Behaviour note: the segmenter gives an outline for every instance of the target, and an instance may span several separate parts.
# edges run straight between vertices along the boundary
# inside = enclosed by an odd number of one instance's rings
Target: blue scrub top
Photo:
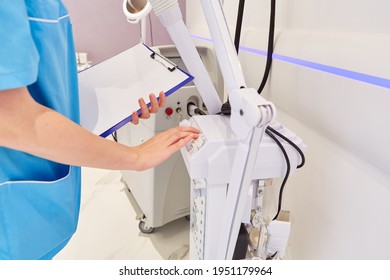
[[[22,152],[0,147],[0,259],[50,259],[64,247],[76,230],[80,203],[80,168],[56,163]],[[27,86],[33,98],[38,102],[57,111],[75,122],[79,124],[79,106],[77,76],[77,68],[70,20],[68,12],[60,0],[14,0],[0,7],[0,90]]]

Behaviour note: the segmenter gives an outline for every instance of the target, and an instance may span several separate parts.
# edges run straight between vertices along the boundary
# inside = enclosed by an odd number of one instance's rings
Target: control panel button
[[[167,107],[165,111],[166,115],[171,116],[173,113],[173,109],[170,107],[168,107],[168,109]]]

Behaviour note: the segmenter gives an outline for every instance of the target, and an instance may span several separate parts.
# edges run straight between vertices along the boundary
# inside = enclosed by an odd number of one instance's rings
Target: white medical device
[[[190,215],[190,179],[180,152],[177,152],[164,162],[156,167],[144,171],[122,170],[122,177],[129,190],[129,198],[136,212],[136,219],[140,219],[139,228],[143,233],[151,233],[157,228],[177,219]],[[160,132],[179,125],[180,121],[190,118],[188,110],[188,104],[192,104],[196,107],[204,109],[202,99],[193,83],[189,83],[171,94],[167,99],[164,108],[153,114],[147,119],[141,119],[138,125],[127,124],[116,131],[117,141],[128,146],[136,146]],[[213,83],[219,92],[223,93],[222,77],[213,51],[209,47],[197,46],[197,52],[212,78]],[[168,59],[182,70],[187,71],[175,46],[171,45],[153,47],[153,50]]]
[[[275,126],[289,135],[298,146],[304,147],[302,140],[275,122],[276,110],[274,105],[265,99],[253,88],[247,88],[238,57],[229,32],[219,0],[205,0],[201,1],[220,67],[231,106],[230,118],[216,114],[220,112],[221,102],[201,61],[188,31],[183,21],[177,0],[148,0],[154,12],[168,32],[179,52],[190,74],[194,76],[194,82],[209,112],[209,115],[197,116],[182,122],[183,125],[191,125],[199,128],[201,132],[199,139],[193,141],[181,151],[191,179],[191,218],[190,257],[194,259],[232,259],[236,245],[241,223],[250,215],[248,195],[253,188],[254,182],[269,178],[282,177],[286,169],[282,153],[267,137],[263,137],[268,126]],[[299,156],[296,151],[290,150],[291,162],[299,163]],[[139,4],[143,1],[124,0]]]

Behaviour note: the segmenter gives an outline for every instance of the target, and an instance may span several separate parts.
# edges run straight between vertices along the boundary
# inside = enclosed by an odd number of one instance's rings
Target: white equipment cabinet
[[[155,228],[163,226],[169,222],[182,217],[189,217],[190,211],[190,179],[187,170],[180,152],[177,152],[166,161],[157,167],[144,171],[122,171],[123,180],[129,189],[129,197],[137,214],[136,219],[140,219],[139,228],[143,233],[149,233],[153,232]],[[166,105],[148,119],[141,119],[138,125],[128,124],[119,129],[116,133],[117,141],[129,146],[136,146],[149,139],[158,133],[178,125],[181,120],[190,118],[187,111],[187,105],[190,101],[203,110],[207,112],[203,105],[202,100],[194,84],[191,82],[170,95],[167,99]],[[222,101],[223,101],[223,87],[222,76],[213,52],[209,47],[198,46],[197,50],[203,62]],[[153,47],[154,51],[162,55],[186,71],[186,69],[175,46],[163,46]]]

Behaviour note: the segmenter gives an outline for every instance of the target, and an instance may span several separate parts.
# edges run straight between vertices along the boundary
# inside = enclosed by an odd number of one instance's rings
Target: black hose
[[[257,93],[261,94],[266,84],[271,68],[272,62],[272,58],[274,46],[274,42],[275,22],[276,2],[276,0],[271,0],[271,8],[270,17],[269,32],[268,43],[267,58],[265,70],[263,78],[260,86]]]
[[[235,38],[234,42],[237,54],[239,52],[239,48],[240,42],[241,32],[243,17],[245,2],[245,0],[240,0],[239,3],[239,5],[237,17],[235,34]]]

